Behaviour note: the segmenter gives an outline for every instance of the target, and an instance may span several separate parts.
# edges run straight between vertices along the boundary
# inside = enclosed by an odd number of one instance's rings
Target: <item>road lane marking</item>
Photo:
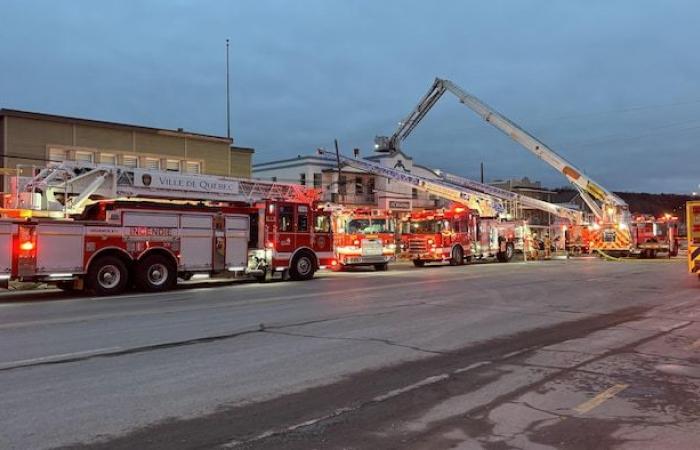
[[[311,419],[279,429],[273,429],[267,430],[247,440],[242,441],[238,440],[232,440],[222,445],[223,448],[232,448],[258,441],[277,435],[293,431],[316,424],[323,421],[351,412],[358,410],[369,404],[379,403],[420,388],[441,382],[450,378],[454,375],[461,373],[486,365],[491,364],[491,361],[481,361],[462,368],[456,369],[450,372],[428,377],[415,383],[389,391],[383,394],[378,395],[363,403],[352,407],[342,407],[334,410],[328,414]]]
[[[612,398],[620,392],[630,386],[626,384],[617,384],[613,386],[600,393],[591,399],[577,406],[574,410],[575,411],[580,414],[584,414],[588,412],[597,407],[604,402]]]
[[[19,368],[28,365],[33,365],[42,363],[46,363],[79,357],[92,356],[98,355],[102,353],[112,352],[121,349],[121,347],[107,347],[105,348],[101,348],[77,352],[66,353],[21,360],[0,363],[0,370]]]

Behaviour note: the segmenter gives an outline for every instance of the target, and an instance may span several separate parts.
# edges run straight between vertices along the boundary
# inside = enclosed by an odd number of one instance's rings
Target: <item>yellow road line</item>
[[[628,384],[617,384],[600,393],[591,399],[577,406],[574,410],[575,411],[581,414],[587,413],[601,404],[607,400],[611,398],[628,387]]]

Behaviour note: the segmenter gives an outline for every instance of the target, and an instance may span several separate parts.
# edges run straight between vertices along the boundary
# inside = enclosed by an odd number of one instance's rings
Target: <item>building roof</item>
[[[81,125],[139,132],[190,138],[194,139],[218,142],[232,144],[233,140],[229,138],[185,131],[181,129],[174,130],[168,129],[164,129],[121,123],[80,118],[50,114],[8,109],[0,109],[0,117],[12,117],[48,121],[69,124]]]

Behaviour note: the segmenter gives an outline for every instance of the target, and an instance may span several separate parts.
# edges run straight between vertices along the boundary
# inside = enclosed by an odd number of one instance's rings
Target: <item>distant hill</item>
[[[631,213],[650,214],[659,217],[666,213],[678,216],[681,220],[685,220],[685,202],[699,198],[688,195],[660,193],[659,194],[630,192],[614,192],[629,204]],[[557,197],[565,198],[570,195],[569,199],[576,196],[576,192],[568,188],[555,189]]]

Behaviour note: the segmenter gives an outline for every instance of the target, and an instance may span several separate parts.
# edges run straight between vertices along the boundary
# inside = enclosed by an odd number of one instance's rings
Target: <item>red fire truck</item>
[[[85,289],[97,295],[117,294],[132,286],[147,291],[161,291],[174,287],[178,277],[186,279],[196,273],[230,276],[249,275],[262,280],[277,275],[295,280],[311,279],[317,269],[335,264],[330,213],[316,207],[313,193],[300,186],[202,175],[193,175],[119,167],[62,163],[44,170],[27,182],[14,184],[23,188],[10,198],[10,207],[3,210],[4,219],[0,220],[0,264],[0,279],[6,284],[10,280],[51,282],[64,289]]]
[[[415,266],[420,267],[432,262],[448,262],[452,265],[461,265],[467,260],[495,257],[501,262],[510,261],[514,255],[515,245],[515,229],[517,224],[513,222],[504,222],[499,219],[481,218],[463,206],[454,206],[446,210],[428,210],[415,212],[406,217],[402,224],[401,244],[402,256],[412,260]]]
[[[343,210],[335,214],[335,248],[338,270],[352,266],[372,266],[377,270],[382,271],[387,270],[389,262],[394,260],[396,251],[395,219],[383,210],[359,209]]]
[[[648,215],[637,215],[633,216],[631,224],[631,233],[636,246],[632,253],[637,253],[642,257],[655,258],[657,253],[665,253],[669,257],[677,255],[679,247],[678,228],[678,217],[667,214],[658,218]]]

